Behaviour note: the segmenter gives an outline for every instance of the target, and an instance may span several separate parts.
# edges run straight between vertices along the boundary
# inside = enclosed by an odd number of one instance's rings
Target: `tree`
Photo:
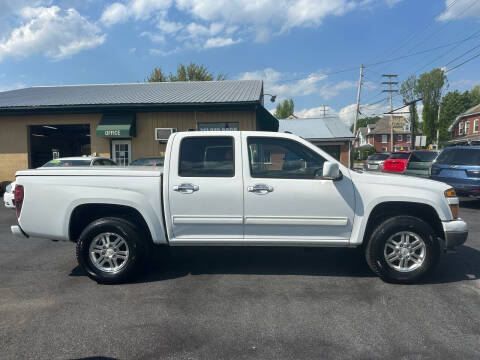
[[[406,80],[402,82],[400,92],[402,96],[403,100],[405,104],[413,101],[419,98],[419,94],[417,92],[417,79],[415,75],[410,75]],[[415,102],[409,106],[409,113],[413,115],[413,119],[409,119],[415,124],[416,133],[422,127],[419,123],[418,114]]]
[[[432,143],[436,141],[436,132],[438,128],[438,109],[441,99],[442,90],[447,83],[447,79],[443,69],[437,68],[429,72],[421,74],[418,79],[416,84],[415,91],[422,99],[423,105],[423,113],[422,111],[423,122],[422,126],[423,134],[427,136],[427,143]]]
[[[359,118],[357,122],[357,130],[362,127],[366,127],[369,124],[374,124],[378,122],[379,119],[380,121],[380,117],[376,116],[375,117],[371,117]],[[354,125],[353,123],[350,127],[350,131],[353,132]]]
[[[178,64],[176,74],[171,73],[167,76],[165,76],[161,68],[155,67],[145,81],[150,82],[162,82],[193,81],[211,81],[215,80],[219,81],[226,80],[227,76],[224,74],[220,73],[215,76],[211,73],[209,71],[207,67],[203,65],[199,65],[192,62],[187,65],[182,64]]]
[[[439,129],[439,138],[441,142],[445,141],[450,139],[450,135],[448,131],[448,127],[452,124],[456,117],[471,107],[471,93],[467,91],[461,93],[456,90],[447,93],[442,99],[441,103],[441,107]]]
[[[162,70],[160,69],[162,68],[155,67],[147,78],[147,82],[166,82],[167,80],[166,76],[164,75]]]
[[[294,114],[294,103],[293,99],[289,98],[291,99],[286,99],[281,103],[277,105],[275,113],[275,117],[279,119],[284,119],[289,117],[289,116]]]
[[[480,85],[476,85],[470,92],[470,104],[469,108],[480,104]]]

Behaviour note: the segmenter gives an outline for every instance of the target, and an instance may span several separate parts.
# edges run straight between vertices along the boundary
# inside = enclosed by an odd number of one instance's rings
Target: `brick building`
[[[480,122],[480,103],[458,116],[449,128],[452,135],[452,140],[448,141],[448,145],[480,145],[480,134],[479,130]]]
[[[389,115],[383,117],[375,124],[370,124],[365,127],[358,128],[356,137],[355,148],[360,149],[368,147],[374,147],[377,152],[392,152],[390,140],[392,130],[391,128],[393,125],[393,151],[401,151],[410,149],[411,144],[410,123],[402,116],[394,115],[392,121]]]

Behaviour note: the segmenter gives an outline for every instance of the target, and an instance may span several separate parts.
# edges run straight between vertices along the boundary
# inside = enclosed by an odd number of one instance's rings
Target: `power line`
[[[451,24],[453,20],[453,18],[449,19],[444,25],[439,28],[439,29],[428,36],[411,48],[410,47],[410,51],[411,51],[419,46],[436,34],[437,34],[447,27],[447,26]],[[457,17],[460,17],[474,5],[477,0],[472,0],[471,4],[469,5],[458,14]],[[445,11],[449,9],[448,6]]]
[[[441,45],[428,49],[420,51],[413,53],[411,53],[393,58],[380,61],[374,63],[366,64],[366,66],[370,67],[375,66],[386,63],[392,62],[406,58],[418,55],[437,50],[454,45],[459,44],[480,36],[480,30],[478,31],[477,31],[472,35],[464,39],[445,44]],[[371,69],[368,70],[372,71]]]
[[[445,72],[446,74],[460,67],[474,59],[480,56],[480,53],[479,53],[475,55],[461,63],[451,68],[446,70]]]
[[[413,33],[403,41],[396,47],[391,51],[387,54],[391,54],[395,52],[399,49],[400,49],[416,36],[418,34],[425,31],[431,27],[435,22],[436,17],[440,15],[445,11],[449,10],[451,8],[456,4],[458,0],[454,0],[447,6],[445,10],[443,10],[436,14],[433,18],[428,24],[428,25],[418,32]]]
[[[455,58],[446,64],[445,63],[445,67],[446,67],[457,60],[461,58],[465,55],[480,47],[480,45],[478,45],[468,50],[461,55]]]

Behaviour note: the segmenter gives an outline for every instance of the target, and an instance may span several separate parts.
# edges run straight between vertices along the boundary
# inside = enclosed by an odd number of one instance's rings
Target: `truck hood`
[[[423,189],[431,191],[436,191],[443,192],[452,187],[442,182],[441,182],[423,178],[415,177],[399,174],[384,173],[351,171],[350,173],[354,182],[365,183],[373,186],[378,185],[391,185],[397,187],[403,187],[407,190],[412,188]]]

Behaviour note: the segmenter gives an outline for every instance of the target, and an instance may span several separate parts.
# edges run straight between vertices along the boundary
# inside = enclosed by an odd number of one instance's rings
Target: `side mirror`
[[[325,179],[336,180],[341,178],[341,174],[340,172],[338,163],[329,161],[325,161],[323,165],[323,173],[322,177]]]

